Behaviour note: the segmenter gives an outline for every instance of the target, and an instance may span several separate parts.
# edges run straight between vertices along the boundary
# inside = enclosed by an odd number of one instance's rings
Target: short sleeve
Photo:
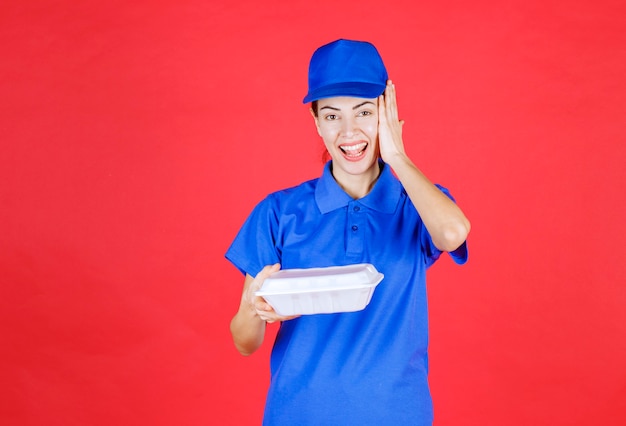
[[[228,260],[244,274],[255,276],[264,266],[277,263],[281,261],[276,245],[278,226],[277,204],[274,197],[270,195],[258,204],[253,210],[242,226],[225,255]]]
[[[431,266],[439,258],[442,253],[434,244],[430,235],[422,222],[422,229],[420,233],[421,238],[420,242],[425,253],[426,265]],[[452,259],[456,264],[461,265],[467,262],[468,256],[467,241],[465,241],[455,250],[448,253]],[[448,197],[453,201],[456,201],[450,193],[448,189],[438,184],[435,185]]]

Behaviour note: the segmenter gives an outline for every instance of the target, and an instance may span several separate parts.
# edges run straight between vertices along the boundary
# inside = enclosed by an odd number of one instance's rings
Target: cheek
[[[319,134],[322,138],[326,144],[332,143],[338,136],[338,130],[336,126],[328,125],[324,125],[319,127],[318,126]]]
[[[377,140],[378,132],[378,122],[370,122],[372,123],[368,123],[368,124],[364,129],[365,132],[372,141],[376,141]]]

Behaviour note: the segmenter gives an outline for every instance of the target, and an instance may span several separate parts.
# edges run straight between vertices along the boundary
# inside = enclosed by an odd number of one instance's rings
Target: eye
[[[372,112],[368,110],[363,110],[358,113],[358,116],[362,117],[364,116],[368,116],[372,115]]]
[[[333,114],[329,114],[324,116],[325,120],[332,121],[337,119],[338,118],[337,115]]]

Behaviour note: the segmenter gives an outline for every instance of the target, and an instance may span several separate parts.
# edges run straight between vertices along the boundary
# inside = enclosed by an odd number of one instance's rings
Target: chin
[[[357,161],[352,161],[348,160],[341,156],[338,160],[341,167],[348,173],[352,175],[358,175],[366,173],[372,169],[373,167],[377,167],[378,159],[377,157],[373,157],[367,156]]]

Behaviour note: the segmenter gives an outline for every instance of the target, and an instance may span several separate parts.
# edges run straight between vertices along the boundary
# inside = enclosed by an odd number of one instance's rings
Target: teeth
[[[345,151],[355,152],[363,150],[367,144],[368,143],[363,142],[355,145],[347,146],[341,146],[341,149]]]

